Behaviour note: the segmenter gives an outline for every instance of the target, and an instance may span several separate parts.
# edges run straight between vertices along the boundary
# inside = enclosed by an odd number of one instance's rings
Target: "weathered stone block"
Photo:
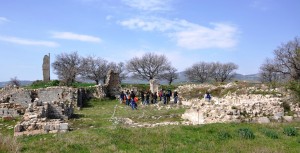
[[[283,120],[287,122],[292,122],[293,118],[293,116],[283,116]]]
[[[60,123],[60,125],[59,129],[62,130],[68,130],[68,123]]]
[[[259,117],[257,120],[257,122],[261,124],[270,123],[270,119],[267,117]]]

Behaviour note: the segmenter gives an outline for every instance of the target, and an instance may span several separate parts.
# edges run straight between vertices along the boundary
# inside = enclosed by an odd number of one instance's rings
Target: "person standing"
[[[177,104],[178,97],[178,93],[175,89],[174,96],[174,103]]]
[[[144,103],[145,98],[143,89],[142,91],[140,91],[141,98],[141,102]]]
[[[170,89],[168,89],[166,94],[167,98],[167,105],[170,101],[170,97],[172,96],[172,93]]]
[[[158,100],[162,101],[162,99],[163,91],[161,89],[159,92],[159,97],[160,99]]]
[[[150,92],[148,91],[146,94],[146,104],[149,105],[150,96]]]
[[[167,104],[167,96],[165,91],[164,90],[162,95],[163,97],[163,103],[166,104]]]
[[[126,98],[124,97],[126,97],[124,93],[124,91],[122,91],[120,95],[120,104],[122,104],[125,99],[126,101]]]
[[[156,104],[157,102],[157,92],[154,92],[153,97],[153,103]]]

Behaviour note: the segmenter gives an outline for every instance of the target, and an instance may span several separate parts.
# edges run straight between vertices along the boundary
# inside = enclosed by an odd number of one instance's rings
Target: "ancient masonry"
[[[49,55],[45,55],[43,59],[43,63],[42,67],[43,73],[43,81],[47,82],[50,81],[50,53]]]
[[[159,80],[153,79],[151,80],[150,81],[150,89],[152,93],[158,92],[157,93],[159,92],[159,87],[160,85],[158,81]]]
[[[114,72],[113,70],[109,70],[108,74],[107,75],[107,79],[104,85],[104,87],[106,91],[106,96],[109,97],[118,97],[119,93],[120,95],[121,85],[120,87],[119,73]]]
[[[66,121],[72,116],[74,108],[77,106],[79,108],[83,106],[85,101],[90,98],[102,98],[107,96],[114,97],[119,94],[120,90],[120,85],[118,77],[118,73],[114,73],[113,71],[109,71],[108,76],[106,84],[102,86],[100,85],[94,86],[87,88],[81,88],[81,89],[65,87],[52,87],[37,89],[30,89],[16,88],[12,86],[8,86],[0,90],[0,116],[4,120],[9,120],[21,115],[23,116],[20,122],[14,127],[15,136],[27,134],[28,135],[32,134],[64,132],[68,131],[69,127]]]

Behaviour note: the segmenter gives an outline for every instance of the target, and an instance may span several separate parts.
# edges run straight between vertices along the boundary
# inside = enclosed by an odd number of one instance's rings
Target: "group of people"
[[[163,104],[169,104],[170,101],[172,96],[174,97],[174,103],[176,104],[178,101],[178,93],[175,89],[174,93],[169,89],[167,90],[160,90],[159,92],[155,92],[153,93],[149,90],[145,92],[144,91],[140,91],[139,94],[142,104],[146,105],[159,103],[158,102],[158,100],[161,101],[163,101]],[[128,92],[130,91],[128,89],[126,92],[122,91],[120,95],[120,101],[125,104],[132,107],[133,111],[135,109],[137,109],[137,103],[139,99],[137,95],[133,92],[135,91]]]

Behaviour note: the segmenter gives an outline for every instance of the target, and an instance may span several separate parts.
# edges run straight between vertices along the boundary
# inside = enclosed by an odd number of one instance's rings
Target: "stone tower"
[[[49,55],[45,55],[43,59],[43,63],[42,67],[43,71],[43,81],[46,82],[50,81],[50,52]]]

